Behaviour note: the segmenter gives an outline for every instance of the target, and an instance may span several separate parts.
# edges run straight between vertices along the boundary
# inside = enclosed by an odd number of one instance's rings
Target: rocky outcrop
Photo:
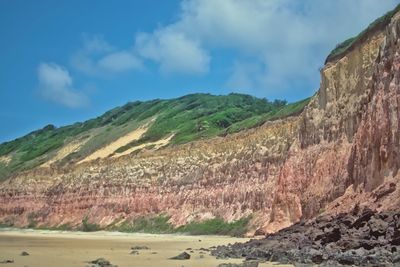
[[[328,62],[321,71],[321,82],[319,90],[305,109],[300,115],[264,124],[257,128],[226,136],[148,151],[140,151],[117,158],[107,158],[78,164],[72,163],[66,167],[45,166],[15,175],[0,184],[0,221],[22,227],[29,224],[53,226],[67,224],[77,228],[85,217],[90,221],[105,226],[143,215],[166,213],[171,217],[170,222],[176,225],[217,217],[230,221],[253,214],[252,227],[259,233],[275,232],[304,219],[309,219],[319,214],[337,214],[351,211],[356,204],[361,207],[366,206],[382,211],[398,210],[400,199],[399,179],[400,149],[400,93],[399,82],[400,50],[399,46],[400,22],[399,14],[395,14],[387,25],[364,35],[362,41],[340,57]]]
[[[218,258],[240,258],[244,257],[248,260],[257,261],[276,261],[298,265],[310,266],[316,264],[323,266],[340,266],[344,265],[369,266],[400,266],[400,212],[386,212],[378,213],[369,209],[360,210],[358,206],[350,213],[344,213],[334,216],[322,216],[308,222],[302,222],[268,236],[261,240],[252,240],[244,244],[240,243],[215,248],[211,253]]]

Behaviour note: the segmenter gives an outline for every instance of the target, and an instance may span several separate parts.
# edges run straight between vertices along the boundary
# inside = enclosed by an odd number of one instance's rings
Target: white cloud
[[[130,53],[126,51],[120,51],[118,52],[112,53],[105,56],[98,61],[98,66],[103,69],[107,71],[116,72],[120,72],[137,69],[141,69],[142,68],[142,64],[140,60],[131,53]]]
[[[203,73],[208,71],[211,52],[226,49],[234,52],[232,75],[227,82],[227,86],[233,89],[239,88],[244,84],[266,93],[279,90],[286,90],[299,84],[312,84],[317,86],[318,80],[318,68],[323,65],[323,60],[335,44],[358,33],[372,21],[394,7],[399,0],[387,0],[383,1],[375,0],[326,0],[322,1],[310,0],[299,1],[295,0],[268,1],[262,0],[245,1],[239,0],[188,0],[182,2],[180,12],[177,21],[149,33],[141,33],[137,35],[135,48],[141,56],[159,63],[162,71],[176,72]],[[310,92],[316,89],[310,87]]]
[[[102,35],[94,35],[86,34],[86,33],[82,35],[83,43],[83,48],[86,52],[93,53],[99,53],[110,52],[116,49],[108,43],[104,38]]]
[[[83,47],[73,55],[71,61],[73,66],[78,70],[88,75],[95,75],[100,76],[125,72],[132,70],[139,70],[143,68],[143,65],[141,61],[133,52],[133,50],[118,50],[107,42],[101,35],[93,35],[83,34]]]
[[[141,56],[155,61],[160,64],[160,70],[165,73],[186,73],[193,74],[204,73],[208,71],[209,59],[207,52],[203,50],[195,40],[187,38],[183,32],[170,31],[169,29],[164,29],[151,34],[142,33],[137,35],[135,48]]]
[[[80,107],[86,105],[88,101],[85,95],[79,92],[73,88],[73,81],[68,71],[64,68],[56,64],[52,63],[41,63],[38,68],[38,75],[39,85],[40,91],[43,97],[50,101],[69,107],[73,108]]]
[[[215,68],[213,57],[218,57],[218,66],[226,69],[212,69],[212,72],[221,73],[229,69],[224,86],[234,91],[244,90],[252,94],[285,97],[297,88],[310,88],[303,95],[309,95],[317,88],[319,79],[318,70],[323,64],[325,58],[331,49],[338,43],[357,34],[375,19],[394,7],[399,0],[322,0],[281,0],[277,1],[257,0],[248,1],[238,0],[183,0],[176,21],[160,27],[153,31],[137,33],[134,43],[131,47],[119,49],[109,43],[100,35],[83,35],[83,47],[72,58],[72,64],[78,70],[89,75],[104,76],[125,72],[145,69],[146,63],[155,62],[162,73],[207,74],[211,68]]]

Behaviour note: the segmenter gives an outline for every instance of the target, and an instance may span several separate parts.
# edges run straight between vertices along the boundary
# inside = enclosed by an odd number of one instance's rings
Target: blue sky
[[[170,98],[196,92],[219,94],[238,92],[272,99],[279,98],[294,101],[310,96],[319,88],[319,71],[329,51],[339,42],[358,33],[376,18],[395,7],[399,0],[303,0],[254,0],[250,1],[228,0],[171,0],[165,1],[145,0],[109,1],[103,0],[63,1],[37,0],[1,0],[0,8],[0,142],[10,140],[51,123],[60,126],[95,117],[112,108],[130,101],[160,98]]]

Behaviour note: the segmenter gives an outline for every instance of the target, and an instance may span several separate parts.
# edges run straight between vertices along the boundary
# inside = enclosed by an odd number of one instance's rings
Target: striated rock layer
[[[341,57],[327,63],[321,72],[321,84],[319,90],[305,109],[300,115],[268,123],[254,129],[231,135],[152,151],[145,151],[114,159],[110,158],[57,168],[44,166],[14,176],[0,184],[0,221],[22,227],[34,222],[40,225],[54,226],[68,223],[77,226],[85,218],[104,226],[141,215],[165,213],[171,216],[171,224],[180,225],[196,220],[221,217],[229,221],[252,215],[252,227],[267,232],[273,232],[304,219],[311,218],[321,213],[337,213],[350,211],[355,205],[371,207],[380,211],[398,209],[400,202],[399,175],[400,153],[400,57],[399,52],[400,14],[395,14],[389,23],[370,33]]]

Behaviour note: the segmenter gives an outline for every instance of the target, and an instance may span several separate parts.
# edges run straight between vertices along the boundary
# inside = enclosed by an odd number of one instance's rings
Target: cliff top
[[[350,38],[336,45],[336,46],[330,53],[327,57],[325,63],[332,62],[337,60],[343,57],[346,53],[350,51],[359,45],[359,44],[364,42],[368,37],[376,32],[380,31],[385,28],[386,25],[390,23],[391,19],[396,13],[400,11],[400,3],[396,8],[388,12],[371,23],[369,26],[356,36]]]

